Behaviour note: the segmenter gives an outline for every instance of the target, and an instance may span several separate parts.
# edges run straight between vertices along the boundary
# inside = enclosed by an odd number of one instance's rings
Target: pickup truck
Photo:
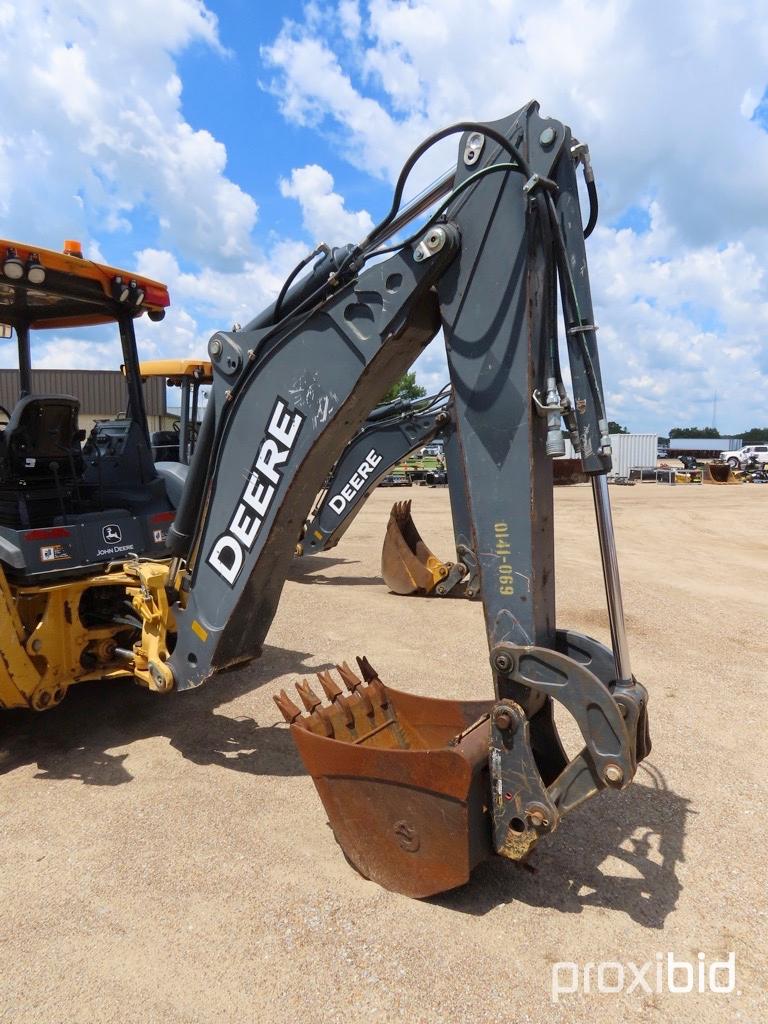
[[[735,451],[727,451],[721,452],[719,456],[720,460],[725,461],[732,469],[736,469],[740,466],[746,463],[754,456],[761,464],[768,464],[768,445],[764,444],[758,445],[749,445]]]

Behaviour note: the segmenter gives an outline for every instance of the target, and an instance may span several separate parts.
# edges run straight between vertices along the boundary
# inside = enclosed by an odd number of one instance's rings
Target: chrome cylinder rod
[[[437,201],[451,192],[455,177],[455,169],[451,169],[409,202],[386,228],[386,232],[381,237],[377,237],[375,243],[376,248],[382,247],[404,227],[413,220],[430,209]],[[367,240],[361,243],[361,247],[365,247]]]
[[[614,532],[606,474],[596,474],[591,477],[607,603],[608,607],[610,630],[618,682],[628,684],[633,683],[625,624]]]

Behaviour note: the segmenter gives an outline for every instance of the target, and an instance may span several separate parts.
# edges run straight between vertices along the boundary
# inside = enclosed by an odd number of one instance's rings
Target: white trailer
[[[650,434],[619,433],[610,435],[612,454],[612,469],[609,475],[610,480],[616,477],[628,477],[630,469],[636,467],[648,468],[656,466],[657,456],[658,435]],[[565,438],[566,449],[565,459],[577,459],[569,439]]]
[[[735,451],[741,448],[743,444],[742,439],[730,437],[712,438],[676,437],[670,439],[668,447],[670,458],[678,455],[689,454],[704,458],[717,458],[722,451]]]

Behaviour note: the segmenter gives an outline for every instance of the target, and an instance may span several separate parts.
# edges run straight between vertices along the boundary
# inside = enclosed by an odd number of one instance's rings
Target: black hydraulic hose
[[[562,378],[559,354],[556,307],[557,303],[554,275],[548,268],[545,274],[546,289],[543,297],[544,315],[544,329],[546,333],[546,349],[548,366],[546,376],[553,376],[558,384],[562,385]],[[536,197],[536,208],[539,215],[539,219],[544,251],[549,261],[556,256],[550,216],[545,196],[540,192]]]
[[[273,323],[277,323],[280,319],[280,312],[287,292],[290,286],[298,275],[311,261],[314,258],[322,253],[330,256],[330,249],[323,243],[307,256],[298,263],[285,280],[279,292],[273,308]]]
[[[588,221],[584,229],[584,237],[587,238],[591,235],[596,225],[598,217],[598,195],[594,179],[586,178],[585,175],[588,198],[589,196],[590,209]]]
[[[333,249],[315,263],[310,272],[293,287],[286,290],[282,297],[280,313],[282,321],[288,316],[297,314],[300,308],[305,306],[308,298],[314,298],[327,289],[330,276],[334,274],[338,275],[349,263],[355,246],[347,245]],[[277,301],[266,308],[243,327],[240,331],[245,332],[276,326],[275,312],[277,305]]]
[[[398,251],[414,243],[444,214],[447,209],[460,195],[480,178],[493,172],[514,170],[518,169],[515,164],[506,162],[495,164],[487,165],[465,179],[452,191],[425,223],[418,228],[416,232],[399,243],[385,248],[376,249],[368,258],[379,256]]]
[[[359,246],[364,251],[374,245],[376,240],[392,222],[398,211],[407,179],[419,158],[431,147],[448,136],[461,132],[474,131],[490,138],[508,152],[517,165],[515,169],[530,179],[530,171],[527,163],[512,142],[499,132],[487,125],[479,122],[466,121],[444,128],[430,136],[414,149],[403,166],[396,182],[391,208],[382,221],[377,224]]]
[[[547,194],[546,198],[555,244],[555,248],[560,275],[564,317],[566,325],[566,329],[576,334],[582,349],[586,373],[591,385],[598,409],[598,418],[605,420],[606,414],[600,385],[590,351],[586,341],[585,330],[595,331],[594,325],[587,324],[582,317],[579,307],[578,298],[568,259],[567,249],[551,195]]]

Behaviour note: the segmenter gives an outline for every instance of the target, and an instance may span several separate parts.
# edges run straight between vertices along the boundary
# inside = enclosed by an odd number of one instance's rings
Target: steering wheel
[[[0,416],[5,416],[5,423],[0,423],[0,427],[4,427],[7,426],[9,421],[10,421],[11,415],[10,413],[4,406],[0,405]]]

